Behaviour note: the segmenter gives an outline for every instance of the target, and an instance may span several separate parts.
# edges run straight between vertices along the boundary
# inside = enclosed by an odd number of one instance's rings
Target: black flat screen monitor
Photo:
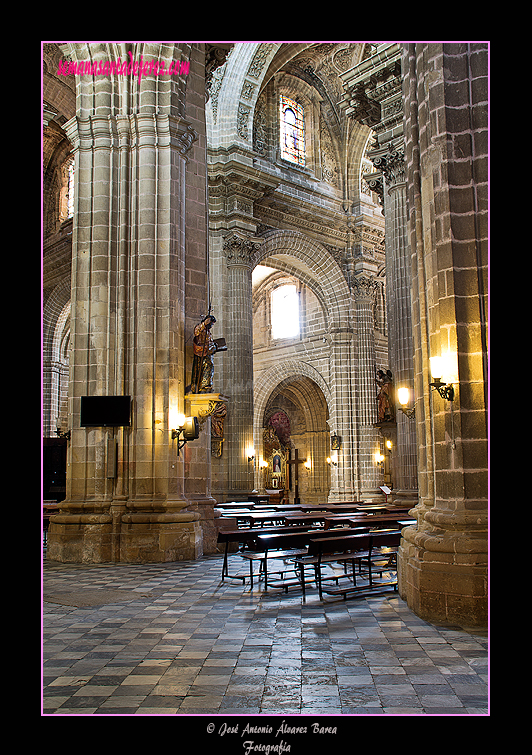
[[[107,427],[130,426],[131,422],[131,396],[82,396],[81,400],[80,423],[81,427]]]

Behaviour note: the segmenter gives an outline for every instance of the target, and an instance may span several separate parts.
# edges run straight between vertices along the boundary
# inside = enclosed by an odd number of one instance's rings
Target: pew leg
[[[300,578],[301,583],[302,587],[302,594],[303,602],[306,602],[306,590],[305,581],[304,564],[299,564]]]
[[[222,573],[221,578],[223,582],[228,571],[227,554],[227,543],[226,545],[222,567]]]
[[[356,587],[356,574],[355,559],[353,559],[351,563],[352,565],[352,569],[353,583]]]

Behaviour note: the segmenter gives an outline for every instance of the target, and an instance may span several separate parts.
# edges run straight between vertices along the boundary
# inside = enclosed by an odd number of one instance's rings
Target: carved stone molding
[[[379,198],[379,202],[383,205],[384,189],[384,185],[383,174],[380,172],[373,172],[364,174],[363,179],[364,181],[372,192],[376,193]]]
[[[259,78],[268,58],[275,46],[271,43],[260,44],[254,55],[253,59],[248,69],[247,75],[254,78]]]
[[[205,44],[205,64],[206,86],[206,100],[209,99],[214,73],[217,69],[224,65],[233,47],[233,43],[218,43],[216,44]]]
[[[242,103],[239,103],[238,110],[237,121],[237,125],[238,133],[243,139],[247,140],[249,136],[249,118],[251,111],[251,107],[246,105]]]
[[[227,406],[228,398],[219,393],[214,393],[210,394],[186,394],[185,398],[189,403],[191,417],[195,416],[201,429],[202,429],[209,418],[211,422],[211,454],[219,459],[222,454],[224,438],[224,422],[227,415]]]

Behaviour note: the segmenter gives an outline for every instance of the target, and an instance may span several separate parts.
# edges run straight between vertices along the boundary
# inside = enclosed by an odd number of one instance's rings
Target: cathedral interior
[[[43,43],[42,376],[43,495],[47,564],[188,565],[223,553],[218,536],[229,504],[274,502],[311,507],[358,502],[404,512],[406,518],[397,552],[397,595],[423,620],[484,629],[488,622],[488,204],[489,44],[484,42],[415,43],[317,42],[157,43]]]

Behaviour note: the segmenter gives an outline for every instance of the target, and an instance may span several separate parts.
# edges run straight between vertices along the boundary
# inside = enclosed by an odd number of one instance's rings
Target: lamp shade
[[[196,417],[190,417],[186,418],[182,428],[183,430],[183,436],[185,440],[196,440],[199,436],[199,425],[198,421]]]
[[[437,380],[442,378],[443,370],[443,361],[441,357],[435,356],[437,357],[430,357],[430,363],[431,375],[433,379]]]
[[[410,398],[410,392],[408,388],[404,387],[398,389],[397,394],[399,403],[403,406],[408,405]]]

